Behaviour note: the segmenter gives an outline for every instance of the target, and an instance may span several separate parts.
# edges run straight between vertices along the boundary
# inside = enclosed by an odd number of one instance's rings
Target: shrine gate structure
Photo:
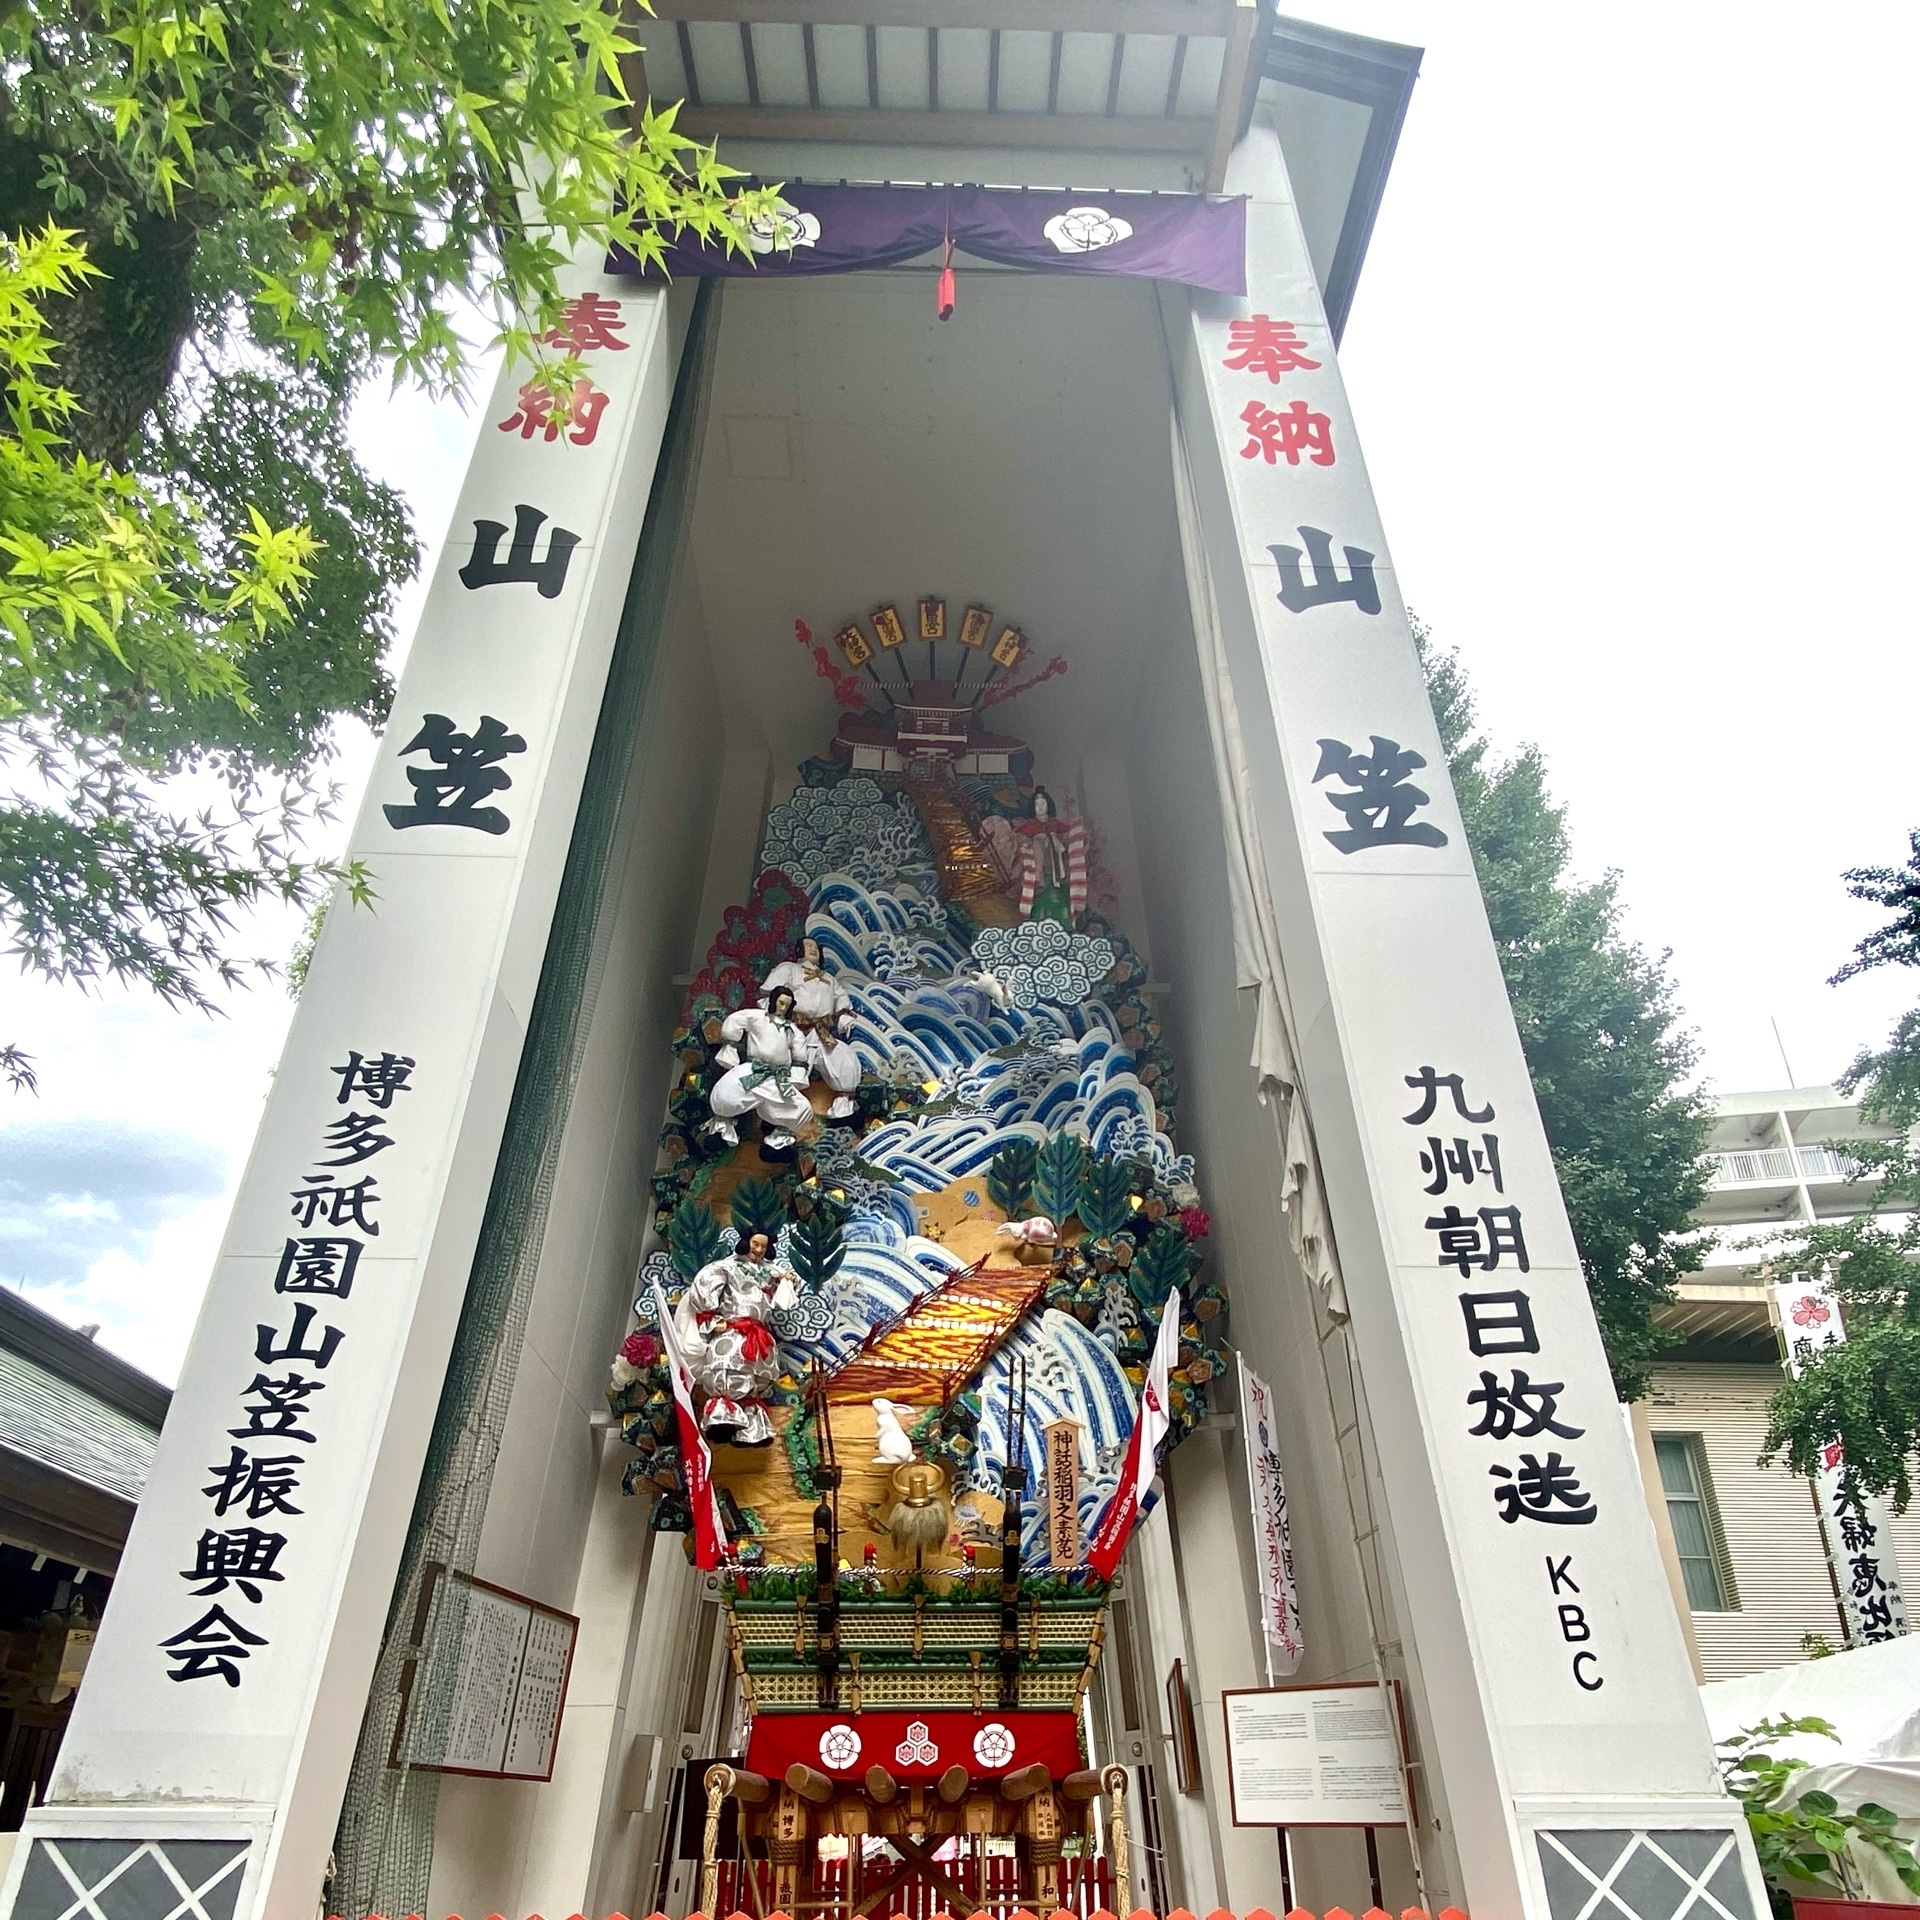
[[[672,284],[580,259],[566,319],[590,378],[564,423],[500,375],[351,843],[379,898],[328,915],[47,1802],[30,1813],[0,1898],[16,1920],[292,1920],[337,1913],[685,1913],[704,1900],[842,1913],[1015,1905],[1466,1909],[1479,1920],[1761,1920],[1753,1851],[1714,1760],[1533,1097],[1336,355],[1418,57],[1227,0],[660,0],[640,78],[790,203],[743,264],[679,257]],[[1332,1719],[1285,1747],[1286,1695],[1235,1762],[1228,1717],[1248,1689],[1359,1686],[1390,1760],[1347,1787],[1321,1770],[1322,1821],[1238,1824],[1309,1778]],[[1099,1571],[1153,1354],[1171,1355],[1160,1490],[1111,1582]],[[711,1448],[722,1559],[698,1568],[700,1448],[668,1388],[679,1337]],[[785,960],[848,1007],[793,1026],[762,980]],[[1341,1792],[1405,1811],[1338,1825]]]

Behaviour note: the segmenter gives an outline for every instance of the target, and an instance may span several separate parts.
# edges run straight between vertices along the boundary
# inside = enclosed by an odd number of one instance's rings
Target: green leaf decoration
[[[1126,1163],[1109,1158],[1096,1158],[1087,1163],[1077,1209],[1081,1223],[1089,1238],[1109,1239],[1123,1227],[1131,1217],[1130,1198],[1134,1190],[1134,1169]]]
[[[1175,1228],[1161,1224],[1139,1249],[1128,1271],[1128,1282],[1136,1298],[1157,1316],[1164,1306],[1170,1289],[1184,1286],[1188,1276],[1188,1250],[1183,1235]]]
[[[1024,1137],[1016,1137],[997,1153],[989,1168],[987,1185],[990,1198],[1010,1220],[1021,1217],[1032,1197],[1039,1150],[1034,1142]]]
[[[1079,1138],[1065,1130],[1051,1134],[1038,1151],[1034,1181],[1034,1198],[1041,1213],[1061,1225],[1078,1207],[1085,1164],[1085,1153]]]
[[[795,1224],[790,1247],[792,1265],[797,1276],[809,1290],[817,1291],[825,1286],[839,1270],[844,1256],[843,1226],[825,1209],[817,1208],[808,1218]]]
[[[673,1214],[668,1231],[668,1251],[674,1270],[683,1281],[690,1281],[703,1267],[720,1258],[723,1250],[719,1227],[711,1210],[702,1201],[683,1201]]]
[[[779,1234],[786,1221],[786,1210],[777,1187],[767,1179],[755,1177],[744,1180],[734,1188],[729,1200],[730,1221],[738,1234],[740,1247],[744,1249],[753,1233],[765,1233],[771,1243],[777,1243]]]
[[[1790,1881],[1814,1881],[1826,1891],[1849,1895],[1855,1891],[1845,1857],[1850,1841],[1863,1843],[1882,1855],[1908,1889],[1920,1891],[1920,1869],[1908,1844],[1893,1833],[1893,1815],[1870,1800],[1851,1812],[1843,1811],[1834,1795],[1816,1790],[1803,1794],[1793,1806],[1780,1805],[1781,1795],[1809,1762],[1773,1753],[1770,1743],[1785,1736],[1812,1732],[1837,1739],[1830,1724],[1817,1718],[1767,1717],[1717,1742],[1725,1787],[1743,1808],[1766,1882],[1775,1892],[1790,1891]]]

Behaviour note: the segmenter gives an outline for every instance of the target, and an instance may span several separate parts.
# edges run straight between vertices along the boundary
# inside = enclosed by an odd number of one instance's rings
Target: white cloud
[[[176,1381],[224,1229],[232,1195],[225,1191],[164,1222],[142,1238],[143,1252],[117,1246],[100,1257],[80,1281],[24,1290],[33,1304],[74,1325],[98,1323],[100,1344],[166,1384]]]
[[[1825,981],[1879,915],[1844,899],[1841,868],[1904,859],[1906,829],[1920,821],[1909,728],[1920,680],[1898,557],[1909,546],[1920,373],[1908,339],[1918,269],[1899,232],[1911,173],[1909,79],[1920,50],[1920,11],[1884,3],[1851,9],[1847,34],[1810,37],[1784,6],[1595,11],[1523,0],[1321,0],[1313,20],[1426,49],[1340,358],[1405,595],[1464,658],[1496,742],[1541,746],[1585,871],[1620,867],[1631,930],[1652,950],[1671,947],[1681,1000],[1705,1039],[1707,1072],[1723,1089],[1777,1087],[1785,1076],[1773,1021],[1802,1084],[1828,1079],[1916,998],[1895,970],[1834,990]]]

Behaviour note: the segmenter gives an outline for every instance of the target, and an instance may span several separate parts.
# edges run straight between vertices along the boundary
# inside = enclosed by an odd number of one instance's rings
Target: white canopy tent
[[[1784,1738],[1772,1750],[1810,1763],[1787,1790],[1789,1801],[1813,1789],[1832,1794],[1844,1810],[1873,1801],[1898,1815],[1898,1833],[1910,1843],[1920,1841],[1920,1635],[1703,1686],[1701,1696],[1716,1743],[1768,1717],[1817,1717],[1833,1725],[1839,1741],[1812,1734]],[[1853,1855],[1872,1898],[1908,1902],[1916,1901],[1879,1857],[1855,1849]]]

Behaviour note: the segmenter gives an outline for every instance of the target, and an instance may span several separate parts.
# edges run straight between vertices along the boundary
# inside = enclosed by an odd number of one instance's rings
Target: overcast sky
[[[1672,955],[1673,974],[1712,1084],[1727,1091],[1780,1085],[1826,1081],[1912,1002],[1907,979],[1823,984],[1875,916],[1842,898],[1841,867],[1901,859],[1916,802],[1914,614],[1898,573],[1912,541],[1916,428],[1911,77],[1920,48],[1920,10],[1909,6],[1787,7],[1446,5],[1410,0],[1302,0],[1313,19],[1427,49],[1341,357],[1408,600],[1466,662],[1495,743],[1542,748],[1584,873],[1619,869],[1633,936]],[[0,977],[0,1034],[40,1056],[39,1099],[0,1098],[0,1277],[161,1377],[174,1377],[286,1024],[289,1003],[272,986],[237,997],[225,1020],[173,1014],[116,991],[95,999]],[[384,392],[362,404],[360,441],[370,465],[408,491],[424,538],[439,542],[478,418]],[[248,930],[260,949],[285,950],[296,928],[271,918]],[[358,787],[368,750],[355,740],[341,769]]]

